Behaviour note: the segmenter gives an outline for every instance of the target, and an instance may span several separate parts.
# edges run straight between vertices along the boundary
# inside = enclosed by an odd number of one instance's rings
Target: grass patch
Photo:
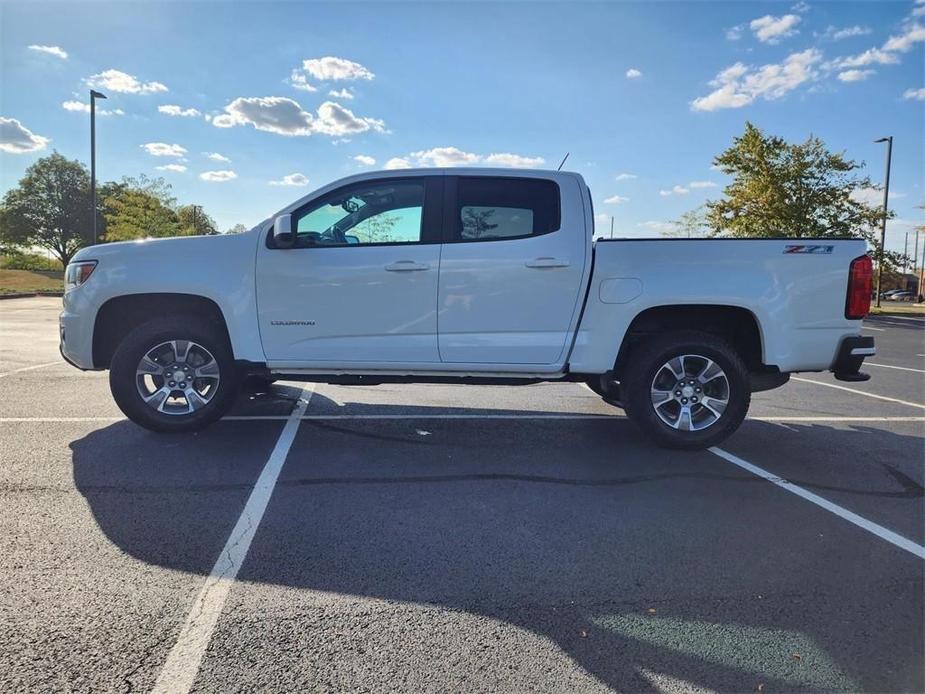
[[[63,292],[63,277],[52,277],[26,270],[0,269],[0,294],[39,292]]]
[[[888,302],[884,301],[879,309],[875,305],[871,305],[870,311],[870,315],[925,315],[925,305],[915,305],[911,303],[899,302]]]

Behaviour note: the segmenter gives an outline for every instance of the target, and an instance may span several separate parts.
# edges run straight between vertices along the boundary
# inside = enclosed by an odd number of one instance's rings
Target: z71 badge
[[[786,245],[783,253],[788,254],[830,254],[833,252],[834,246],[832,245]]]

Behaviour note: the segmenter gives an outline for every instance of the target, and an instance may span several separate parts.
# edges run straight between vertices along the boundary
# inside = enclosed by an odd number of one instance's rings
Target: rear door
[[[563,363],[578,314],[589,245],[585,235],[584,209],[578,181],[572,177],[544,178],[533,174],[513,177],[474,175],[447,176],[444,226],[447,234],[440,265],[438,334],[441,361],[453,363],[557,365]]]
[[[436,307],[442,220],[441,206],[442,175],[365,181],[328,192],[291,214],[298,234],[295,248],[274,248],[271,235],[259,246],[257,262],[257,292],[260,332],[268,362],[277,366],[326,368],[348,363],[386,366],[390,363],[417,364],[438,364]]]

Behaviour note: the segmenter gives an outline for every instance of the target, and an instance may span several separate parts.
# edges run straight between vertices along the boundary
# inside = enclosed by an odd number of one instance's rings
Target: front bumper
[[[865,357],[876,355],[876,350],[873,336],[851,336],[843,339],[841,343],[831,368],[837,380],[858,382],[870,380],[870,375],[859,370]]]
[[[65,310],[59,315],[59,350],[63,358],[72,365],[82,370],[94,370],[92,350],[92,320],[87,320],[85,314],[72,313],[66,299]]]

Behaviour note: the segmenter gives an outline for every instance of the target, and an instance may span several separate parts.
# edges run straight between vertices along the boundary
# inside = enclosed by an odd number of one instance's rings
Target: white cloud
[[[178,172],[179,173],[185,172],[187,170],[187,166],[180,164],[169,164],[155,167],[155,169],[162,171]]]
[[[375,165],[376,161],[373,157],[366,155],[357,155],[352,158],[360,164],[366,166],[371,166]]]
[[[331,136],[340,136],[364,132],[371,129],[377,132],[387,132],[383,120],[355,116],[352,111],[334,102],[328,101],[320,105],[317,110],[317,118],[313,125],[314,130]]]
[[[327,56],[322,58],[303,60],[302,67],[293,69],[290,75],[290,84],[295,88],[307,91],[317,91],[316,87],[309,82],[310,77],[319,81],[352,81],[361,79],[370,80],[374,79],[374,74],[364,66],[358,63],[342,58]],[[352,96],[342,98],[352,98]]]
[[[372,129],[378,132],[386,132],[385,123],[380,120],[356,116],[348,109],[333,102],[324,102],[317,110],[317,117],[305,110],[294,100],[284,97],[239,97],[227,105],[224,113],[212,119],[212,125],[224,128],[250,124],[256,129],[288,136],[308,136],[316,132],[334,136],[339,136],[364,132]]]
[[[618,174],[615,178],[616,181],[631,180],[637,178],[637,175],[625,172]]]
[[[907,100],[916,100],[925,101],[925,87],[916,89],[911,88],[906,90],[903,94],[903,98]]]
[[[545,160],[541,157],[528,157],[510,153],[492,153],[483,160],[488,164],[507,167],[522,168],[535,168],[544,164]]]
[[[888,52],[875,48],[871,48],[858,55],[847,57],[841,57],[825,64],[826,68],[840,69],[862,67],[874,64],[885,65],[899,63],[899,58],[893,53]]]
[[[229,170],[217,170],[215,171],[207,171],[200,174],[199,178],[205,181],[214,182],[225,182],[237,178],[237,174],[233,171]]]
[[[292,173],[282,177],[282,179],[278,180],[269,181],[269,184],[274,186],[303,187],[309,185],[309,178],[301,173]]]
[[[895,36],[891,36],[883,46],[883,51],[891,51],[908,52],[912,48],[914,44],[925,41],[925,26],[916,22],[907,25],[902,34]]]
[[[630,68],[625,72],[625,77],[629,79],[636,79],[642,77],[642,72],[635,68]]]
[[[455,147],[438,147],[426,150],[411,153],[411,156],[416,159],[419,166],[451,167],[468,165],[476,163],[481,159],[480,155],[475,154],[462,151]]]
[[[303,60],[302,69],[320,81],[356,80],[360,79],[369,80],[374,79],[374,74],[364,66],[358,63],[342,58],[328,56],[321,58]]]
[[[90,104],[74,100],[70,100],[68,101],[62,102],[62,107],[66,110],[74,112],[90,113]],[[121,109],[108,109],[96,108],[96,114],[101,116],[124,115],[124,111]]]
[[[611,204],[618,205],[629,201],[629,198],[618,195],[614,195],[605,199],[604,202],[606,204]]]
[[[680,185],[675,185],[669,190],[664,189],[659,191],[659,195],[663,197],[674,195],[687,195],[690,191],[689,189],[684,187]]]
[[[153,142],[140,145],[149,154],[153,156],[182,157],[188,152],[185,148],[177,144],[169,144],[161,142]]]
[[[142,94],[168,91],[167,87],[162,83],[154,81],[144,83],[139,81],[135,76],[114,69],[110,69],[94,75],[86,79],[87,84],[91,87],[99,89],[104,89],[112,92]]]
[[[916,0],[915,2],[916,6],[912,9],[912,16],[919,17],[925,15],[925,0]]]
[[[856,25],[847,27],[839,28],[829,25],[821,37],[836,41],[858,36],[869,35],[872,31],[870,27]]]
[[[194,108],[187,108],[185,109],[177,105],[160,105],[157,110],[161,113],[175,117],[196,117],[202,115],[200,111]]]
[[[855,201],[864,203],[871,206],[878,206],[882,204],[883,194],[883,190],[875,187],[870,187],[866,188],[857,188],[851,192],[850,197]],[[895,198],[895,192],[890,196]]]
[[[209,159],[214,161],[223,162],[231,162],[230,158],[216,152],[204,152],[203,154]]]
[[[289,84],[297,89],[310,92],[314,92],[318,89],[308,82],[307,76],[300,69],[293,69],[290,75]]]
[[[696,189],[700,189],[718,187],[718,184],[712,181],[706,180],[700,180],[696,181],[693,181],[688,184],[689,188]]]
[[[791,11],[800,14],[806,13],[811,9],[809,4],[801,0],[791,7]]]
[[[388,160],[384,166],[385,170],[408,169],[413,168],[411,163],[407,158],[396,157]]]
[[[744,25],[738,25],[728,28],[725,32],[725,36],[727,40],[736,41],[741,39],[742,33],[744,29]]]
[[[351,100],[354,98],[354,94],[347,88],[345,87],[340,90],[333,90],[329,91],[328,95],[334,98],[338,98],[342,99]]]
[[[861,70],[857,69],[851,69],[838,73],[837,78],[843,82],[853,82],[862,81],[873,75],[876,71],[872,69],[865,69]]]
[[[13,118],[0,117],[0,151],[15,154],[32,152],[45,148],[51,139],[33,133],[18,120]]]
[[[58,46],[38,45],[29,45],[27,49],[48,54],[63,59],[68,59],[68,53]]]
[[[800,32],[795,27],[800,23],[801,19],[798,15],[792,14],[788,14],[778,17],[768,15],[752,20],[749,25],[750,28],[758,40],[764,43],[775,44],[781,40]]]
[[[790,54],[782,63],[765,65],[758,68],[737,63],[722,71],[709,84],[716,89],[708,95],[696,98],[690,105],[694,111],[711,111],[727,108],[739,108],[750,104],[759,98],[774,100],[782,97],[802,84],[816,77],[815,65],[821,60],[822,55],[818,50],[811,48],[800,52]]]
[[[314,117],[295,101],[284,97],[238,97],[224,107],[225,113],[212,118],[212,125],[224,128],[251,124],[255,129],[289,136],[306,136],[311,134]]]

